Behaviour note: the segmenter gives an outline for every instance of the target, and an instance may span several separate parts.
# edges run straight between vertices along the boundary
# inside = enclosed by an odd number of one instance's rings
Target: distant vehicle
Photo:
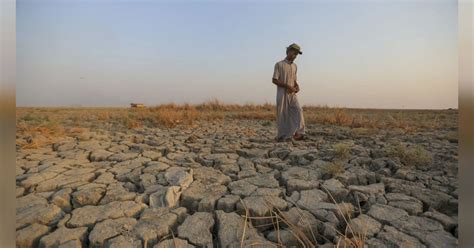
[[[131,108],[145,108],[145,105],[141,103],[131,103]]]

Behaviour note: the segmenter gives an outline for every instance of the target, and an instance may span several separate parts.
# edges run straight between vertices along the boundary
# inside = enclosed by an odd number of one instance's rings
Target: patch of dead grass
[[[284,226],[291,234],[298,243],[297,247],[318,247],[317,237],[327,241],[332,242],[322,235],[316,230],[313,229],[311,223],[305,218],[297,204],[293,202],[294,206],[299,214],[297,223],[293,222],[286,213],[274,206],[271,201],[265,199],[265,205],[270,211],[270,216],[251,216],[249,210],[243,201],[239,199],[244,208],[245,212],[243,216],[244,220],[243,230],[241,238],[241,247],[247,247],[245,244],[245,234],[248,226],[252,224],[251,220],[268,220],[272,223],[258,225],[261,226],[272,226],[277,234],[277,243],[273,247],[286,247],[282,242],[280,232]],[[326,188],[325,190],[331,201],[335,204],[339,217],[344,224],[343,228],[344,232],[339,231],[338,229],[333,227],[338,236],[338,241],[334,247],[340,248],[345,247],[360,248],[364,248],[367,238],[367,224],[363,225],[361,232],[354,232],[355,228],[352,227],[353,205],[350,210],[346,205],[349,203],[337,203],[331,193]],[[359,205],[359,213],[363,213]],[[323,223],[322,222],[316,219],[317,223]]]
[[[100,127],[136,128],[145,127],[190,127],[201,121],[210,121],[227,119],[232,120],[260,120],[274,122],[276,118],[275,106],[269,103],[261,104],[226,104],[215,99],[199,104],[176,104],[172,103],[138,109],[126,108],[17,108],[17,124],[22,123],[32,128],[45,126],[48,122],[55,121],[61,126],[68,127],[73,126],[89,128]],[[369,129],[399,129],[410,133],[419,129],[457,129],[457,110],[446,111],[440,110],[392,110],[333,108],[326,106],[303,106],[305,121],[308,125],[313,124],[331,125],[349,127],[357,134],[364,135],[370,134]]]
[[[350,146],[346,144],[342,143],[338,143],[340,144],[334,144],[332,147],[334,154],[334,159],[339,160],[345,160],[349,158],[350,156]]]
[[[343,162],[339,160],[338,162],[337,160],[326,164],[321,165],[319,168],[320,168],[322,173],[329,179],[334,177],[340,174],[344,173],[345,170]]]
[[[433,161],[432,154],[425,149],[419,145],[414,145],[408,146],[399,142],[398,144],[389,147],[385,149],[385,155],[389,157],[398,158],[405,166],[421,167],[430,165]]]

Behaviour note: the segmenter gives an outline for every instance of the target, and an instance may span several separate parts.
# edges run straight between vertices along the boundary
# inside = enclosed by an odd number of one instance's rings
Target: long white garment
[[[305,134],[305,125],[303,111],[299,103],[296,93],[288,94],[285,88],[277,86],[276,103],[276,118],[278,130],[277,138],[291,138],[296,133],[301,134]],[[279,79],[283,84],[294,86],[297,78],[296,74],[297,70],[296,64],[290,62],[285,59],[276,63],[274,70],[273,78]]]

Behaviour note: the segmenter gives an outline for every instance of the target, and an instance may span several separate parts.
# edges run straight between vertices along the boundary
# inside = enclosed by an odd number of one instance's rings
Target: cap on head
[[[296,50],[299,54],[303,54],[302,53],[300,46],[295,43],[292,44],[287,47],[287,49],[292,49]]]

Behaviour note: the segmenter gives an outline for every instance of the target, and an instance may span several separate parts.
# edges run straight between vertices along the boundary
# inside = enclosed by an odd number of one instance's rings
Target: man
[[[296,94],[300,89],[296,79],[297,67],[294,61],[298,54],[302,54],[301,48],[296,44],[294,43],[287,47],[286,54],[287,54],[285,59],[280,61],[275,64],[272,82],[277,85],[276,106],[277,124],[278,128],[277,141],[282,141],[301,140],[305,138],[305,125],[302,108],[300,106]]]

